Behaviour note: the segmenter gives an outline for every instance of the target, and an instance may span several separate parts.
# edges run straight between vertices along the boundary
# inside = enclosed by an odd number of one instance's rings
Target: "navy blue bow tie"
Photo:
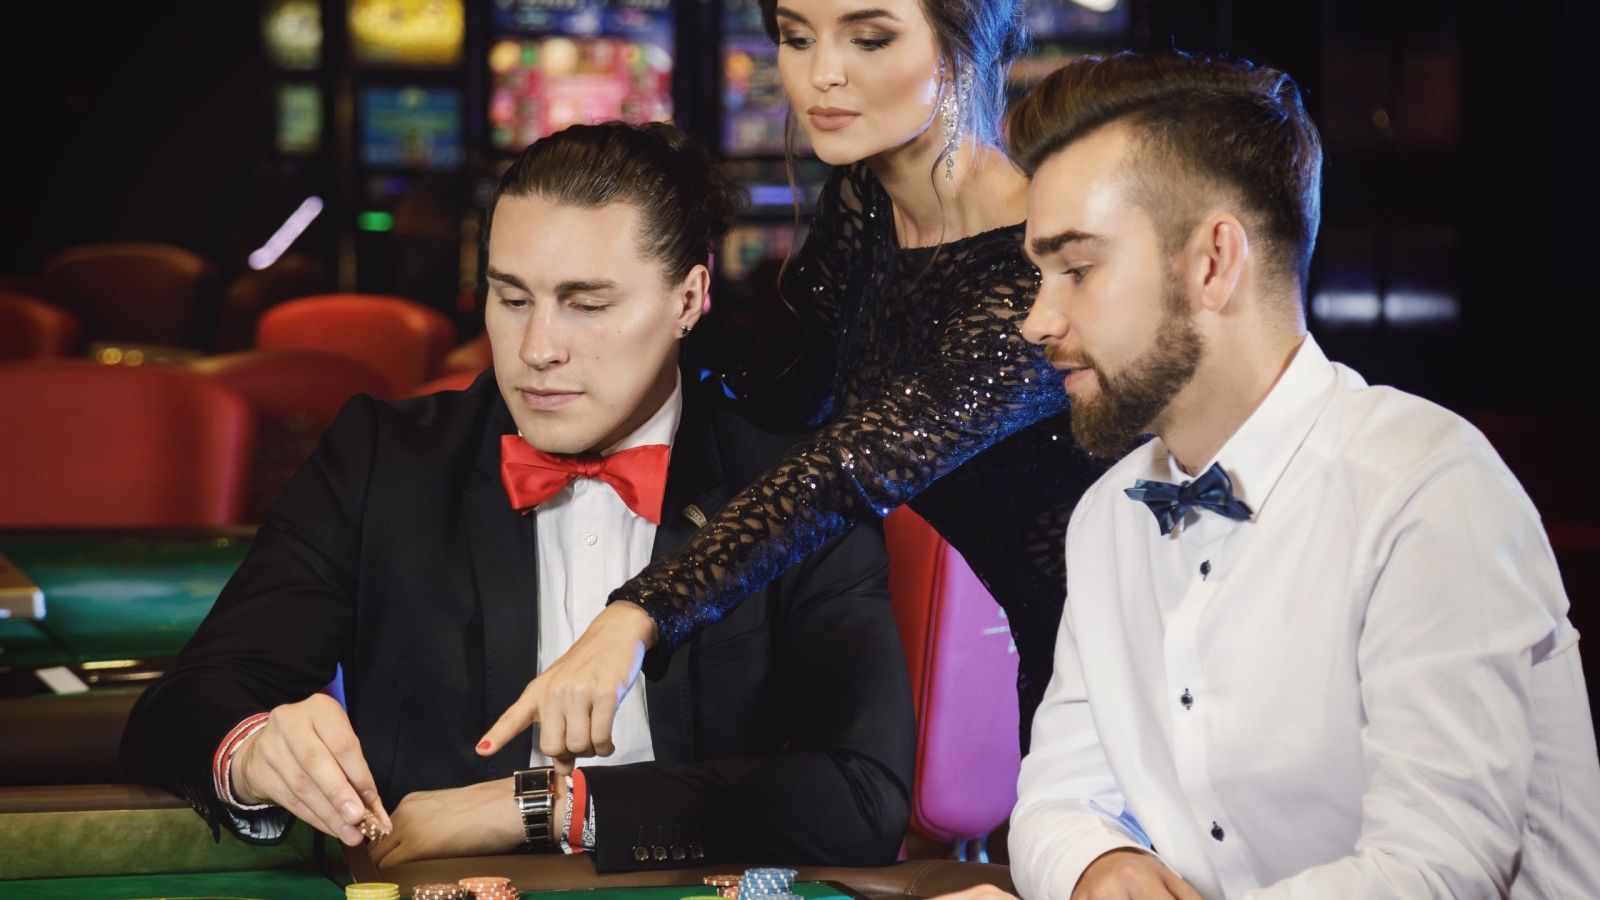
[[[1249,520],[1254,512],[1243,502],[1234,498],[1231,480],[1218,463],[1214,465],[1192,482],[1186,481],[1179,485],[1164,482],[1138,479],[1134,488],[1125,489],[1125,494],[1132,499],[1145,503],[1156,517],[1163,536],[1171,532],[1193,507],[1206,509],[1230,519],[1242,521]]]

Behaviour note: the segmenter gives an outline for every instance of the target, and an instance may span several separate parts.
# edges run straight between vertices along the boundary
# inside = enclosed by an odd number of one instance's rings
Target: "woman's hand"
[[[654,644],[658,633],[653,618],[640,606],[626,601],[607,605],[572,646],[527,687],[519,699],[501,716],[476,747],[478,754],[488,757],[502,748],[513,737],[536,722],[540,722],[539,750],[549,758],[612,755],[612,724],[618,707],[637,677],[646,651]]]
[[[513,795],[513,779],[506,778],[453,789],[415,792],[405,797],[393,813],[393,833],[369,845],[370,859],[380,868],[414,860],[502,854],[513,850],[524,841],[522,818]],[[556,779],[554,820],[558,827],[564,818],[566,798],[564,780]]]

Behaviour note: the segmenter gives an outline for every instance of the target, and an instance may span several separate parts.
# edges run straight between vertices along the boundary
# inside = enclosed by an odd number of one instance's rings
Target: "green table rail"
[[[254,536],[254,528],[105,530],[0,530],[0,552],[44,593],[45,616],[39,621],[0,619],[0,669],[90,665],[89,672],[113,670],[93,668],[94,664],[175,656],[190,637],[248,551]]]

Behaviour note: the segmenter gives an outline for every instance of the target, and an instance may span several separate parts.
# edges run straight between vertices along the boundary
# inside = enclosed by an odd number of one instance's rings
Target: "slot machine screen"
[[[1070,0],[1027,0],[1024,13],[1029,31],[1034,39],[1042,41],[1100,39],[1117,39],[1129,32],[1131,0],[1114,0],[1106,11],[1098,11]]]
[[[725,40],[723,60],[724,72],[724,109],[722,142],[724,154],[732,157],[782,155],[784,151],[787,104],[777,69],[777,47],[763,35],[731,35]]]
[[[315,0],[273,0],[265,5],[262,22],[262,32],[269,60],[278,68],[297,71],[315,70],[321,62],[323,36],[320,4]]]
[[[1008,85],[1014,89],[1026,88],[1089,48],[1098,52],[1119,50],[1117,43],[1126,41],[1131,28],[1131,0],[1112,0],[1109,9],[1098,11],[1070,0],[1029,0],[1025,5],[1025,18],[1035,46],[1029,56],[1014,63],[1008,77]]]
[[[280,84],[277,89],[277,124],[275,138],[275,147],[279,153],[287,156],[314,155],[321,150],[322,132],[322,96],[319,87],[313,83],[291,83]]]
[[[350,0],[348,19],[353,55],[358,64],[371,66],[430,67],[457,65],[461,60],[464,31],[464,0]]]
[[[493,83],[489,106],[490,143],[496,150],[515,152],[538,139],[573,124],[616,119],[630,122],[665,121],[672,117],[673,21],[669,0],[498,0],[494,8],[494,24],[500,36],[492,42],[488,61]]]
[[[360,92],[359,113],[360,155],[363,165],[376,169],[435,171],[459,168],[464,162],[461,94],[458,90],[412,86],[388,87],[366,87]]]
[[[734,283],[743,282],[762,261],[782,260],[790,256],[795,247],[796,228],[792,224],[786,223],[747,223],[738,225],[728,231],[723,238],[722,251],[717,257],[718,275]]]

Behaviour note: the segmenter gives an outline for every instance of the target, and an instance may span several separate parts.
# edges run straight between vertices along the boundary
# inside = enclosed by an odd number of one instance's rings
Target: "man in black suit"
[[[533,144],[502,179],[492,219],[486,321],[496,365],[466,389],[387,404],[362,395],[347,405],[261,527],[252,550],[179,660],[139,701],[122,742],[128,771],[187,796],[208,822],[254,842],[280,841],[295,816],[354,845],[359,826],[392,832],[371,846],[378,864],[554,845],[593,852],[599,871],[748,860],[853,866],[891,863],[908,821],[914,745],[909,681],[887,597],[887,560],[879,528],[864,526],[828,545],[658,666],[593,738],[614,755],[563,768],[564,735],[525,733],[489,757],[474,751],[478,738],[604,606],[606,595],[654,557],[678,547],[709,515],[776,461],[800,436],[767,432],[736,414],[716,388],[677,368],[678,346],[706,307],[708,250],[737,210],[736,193],[704,153],[669,126],[578,126]],[[349,712],[316,690],[330,681],[341,663]]]

